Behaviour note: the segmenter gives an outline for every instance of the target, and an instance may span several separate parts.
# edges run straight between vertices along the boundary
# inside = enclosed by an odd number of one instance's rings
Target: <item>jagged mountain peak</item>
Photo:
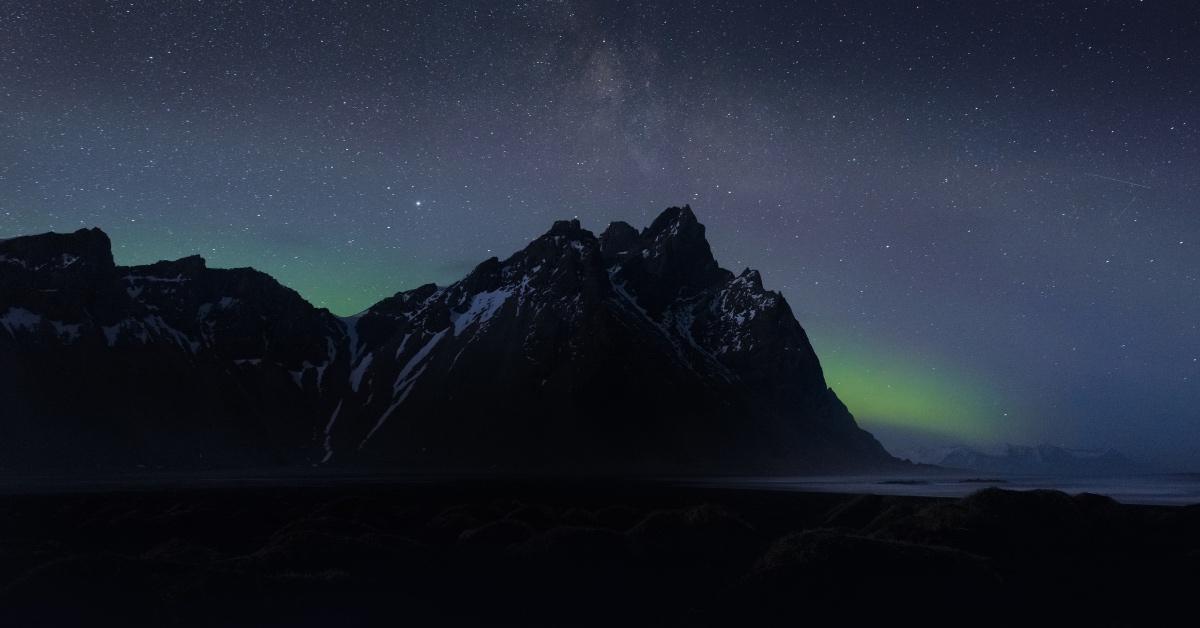
[[[550,289],[556,292],[576,291],[581,285],[594,284],[603,271],[599,240],[592,232],[582,227],[577,219],[556,221],[549,230],[503,261],[498,263],[495,269],[496,276],[489,289],[497,289],[503,286],[526,293],[533,289]]]
[[[763,290],[761,274],[756,269],[746,268],[737,277],[735,281],[742,282],[751,287],[759,290]]]
[[[433,283],[428,283],[409,290],[400,291],[391,296],[386,298],[371,306],[360,314],[364,316],[370,314],[392,316],[397,316],[409,311],[416,305],[425,301],[439,291],[439,287]]]
[[[600,237],[601,252],[606,263],[613,263],[624,259],[632,255],[640,255],[643,248],[641,235],[637,229],[624,221],[614,221],[602,233]]]
[[[480,263],[461,280],[455,285],[460,285],[468,292],[477,292],[494,288],[501,279],[503,265],[498,258],[493,256]]]
[[[162,260],[149,264],[137,267],[137,274],[142,275],[160,277],[193,277],[207,270],[207,261],[199,255],[191,255],[174,260]]]
[[[110,246],[110,239],[107,233],[98,227],[79,228],[72,232],[57,232],[53,231],[35,234],[23,235],[0,239],[0,243],[6,243],[15,244],[20,242],[31,243],[44,243],[55,246],[64,247],[71,246],[71,242],[88,242],[101,244],[105,247]]]
[[[606,232],[605,260],[611,264],[614,279],[624,284],[643,309],[654,314],[660,313],[677,299],[689,297],[732,278],[732,273],[719,267],[705,235],[705,228],[696,218],[690,207],[686,206],[666,209],[646,228],[635,237],[623,223],[613,223]]]
[[[716,262],[706,237],[706,228],[699,221],[689,206],[672,207],[665,210],[647,227],[640,234],[646,246],[650,248],[650,257],[666,254],[681,257],[686,256],[689,262],[706,266],[715,266]]]
[[[30,270],[65,271],[75,273],[88,270],[105,271],[114,267],[110,240],[107,234],[99,228],[86,228],[68,233],[49,232],[41,234],[21,236],[0,240],[0,269],[18,267]]]
[[[546,236],[565,236],[569,238],[579,238],[584,236],[584,234],[591,235],[588,231],[582,228],[579,219],[571,219],[569,220],[558,220],[553,223],[551,229],[547,232]]]
[[[643,234],[656,234],[666,232],[678,233],[698,227],[703,228],[690,206],[686,205],[669,207],[663,211],[643,230]]]
[[[519,256],[523,252],[532,249],[543,249],[553,246],[572,246],[578,250],[578,245],[570,245],[569,243],[598,243],[595,235],[589,230],[582,227],[578,218],[568,220],[557,220],[553,222],[551,227],[545,233],[531,241],[525,248],[509,258],[506,263]]]

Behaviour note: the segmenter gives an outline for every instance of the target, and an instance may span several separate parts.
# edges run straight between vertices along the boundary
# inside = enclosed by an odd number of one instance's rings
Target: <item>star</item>
[[[0,66],[0,133],[0,238],[79,225],[106,229],[121,265],[147,263],[209,250],[210,266],[254,266],[311,300],[350,315],[389,295],[427,283],[450,283],[479,261],[463,251],[510,253],[572,213],[597,236],[614,220],[642,229],[666,206],[691,202],[719,262],[758,268],[769,288],[782,289],[821,357],[837,355],[824,368],[831,379],[862,383],[842,398],[865,423],[905,420],[920,430],[930,407],[954,417],[943,425],[968,438],[991,432],[994,409],[1015,390],[1033,412],[1056,420],[998,426],[996,435],[1022,444],[1083,434],[1124,439],[1130,454],[1157,454],[1155,443],[1171,441],[1175,459],[1200,462],[1192,417],[1197,398],[1167,365],[1193,362],[1200,309],[1196,147],[1194,100],[1200,80],[1189,64],[1195,10],[1184,3],[1109,4],[1103,14],[1076,12],[1068,29],[1052,7],[992,8],[903,0],[800,9],[761,3],[726,12],[718,2],[587,3],[586,17],[538,3],[499,3],[480,21],[469,3],[302,3],[280,23],[295,32],[250,47],[232,13],[203,2],[147,31],[138,20],[113,20],[104,2],[63,13],[54,3],[12,0],[22,27],[2,29],[9,54]],[[1112,370],[1112,391],[1137,391],[1143,429],[1130,438],[1123,405],[1068,392]],[[1123,343],[1159,348],[1152,363],[1114,362],[1100,354]],[[1019,13],[1034,55],[993,28],[994,17]],[[972,403],[953,409],[954,390],[971,388]],[[95,46],[98,22],[120,47]],[[1091,39],[1129,42],[1098,54]],[[948,395],[913,393],[953,381]],[[979,374],[979,386],[953,379],[959,371]],[[921,413],[886,415],[921,400]],[[908,367],[877,375],[894,358]],[[762,33],[750,47],[739,41],[745,33]],[[947,363],[914,357],[916,348]],[[437,213],[422,195],[437,194]]]

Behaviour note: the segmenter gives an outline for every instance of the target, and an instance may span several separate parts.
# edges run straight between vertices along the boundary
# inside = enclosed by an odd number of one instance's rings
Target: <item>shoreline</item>
[[[668,487],[852,495],[885,495],[908,497],[962,498],[982,488],[991,487],[1014,491],[1055,490],[1074,495],[1085,493],[1104,495],[1126,505],[1188,506],[1200,504],[1200,473],[1151,473],[1121,476],[1057,476],[982,474],[976,472],[934,469],[908,473],[785,476],[596,476],[592,475],[552,476],[525,474],[427,474],[349,470],[342,472],[314,474],[309,469],[290,470],[147,473],[125,473],[81,479],[77,474],[0,475],[0,497],[45,494],[152,492],[161,490],[274,489],[324,488],[341,490],[427,487],[445,490],[476,487],[490,489],[556,487],[566,490],[621,486],[645,490]]]

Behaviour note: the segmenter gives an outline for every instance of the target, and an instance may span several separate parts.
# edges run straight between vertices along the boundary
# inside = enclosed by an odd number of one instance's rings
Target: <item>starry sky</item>
[[[767,287],[782,291],[812,338],[830,382],[861,421],[894,450],[941,444],[1049,443],[1109,448],[1175,468],[1200,468],[1200,7],[1193,2],[619,2],[615,1],[443,2],[0,1],[0,236],[98,226],[110,233],[118,263],[133,264],[200,253],[214,266],[255,266],[338,314],[351,314],[400,289],[455,280],[487,256],[506,257],[561,218],[576,217],[597,232],[614,219],[644,226],[666,206],[691,203],[724,267],[761,269]]]

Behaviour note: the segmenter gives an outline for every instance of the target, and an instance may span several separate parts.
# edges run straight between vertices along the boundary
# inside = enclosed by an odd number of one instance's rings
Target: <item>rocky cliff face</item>
[[[892,467],[896,462],[855,421],[824,381],[817,357],[782,295],[764,289],[757,271],[735,274],[720,268],[690,207],[666,209],[646,230],[615,222],[598,237],[573,221],[562,221],[507,260],[487,259],[460,281],[445,287],[426,285],[385,299],[357,316],[339,319],[253,269],[209,269],[199,256],[135,267],[114,266],[107,237],[97,229],[0,241],[0,400],[6,409],[0,428],[0,465],[12,469],[30,468],[339,465],[454,471],[681,473],[813,472]]]

